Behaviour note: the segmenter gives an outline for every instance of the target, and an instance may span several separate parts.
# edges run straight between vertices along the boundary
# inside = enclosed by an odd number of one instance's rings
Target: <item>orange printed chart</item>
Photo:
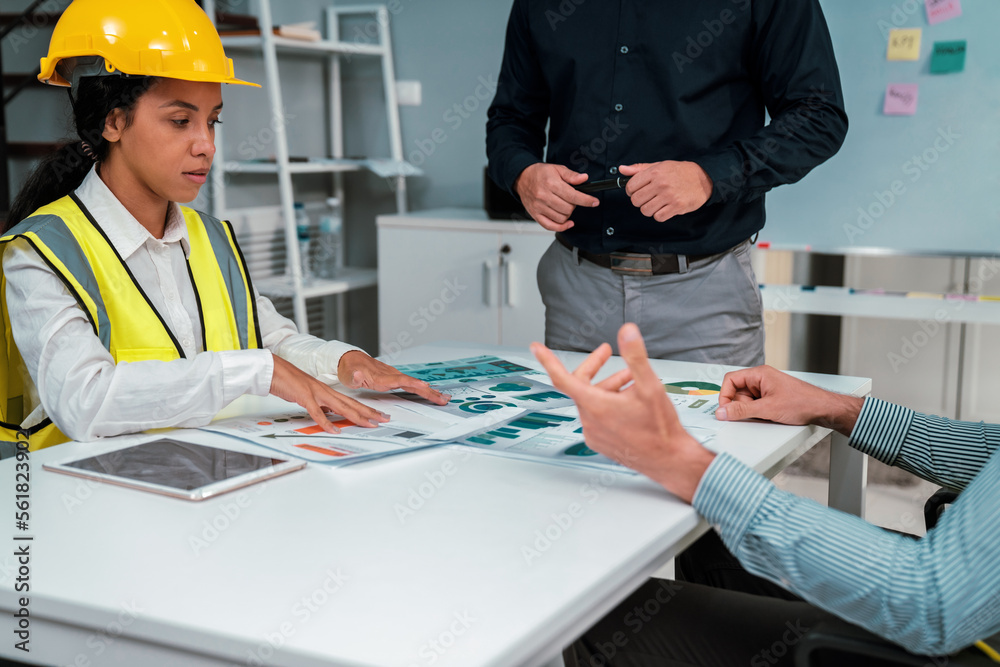
[[[313,425],[305,427],[294,429],[295,432],[305,435],[313,435],[321,433],[325,433],[323,427],[318,424],[313,424]],[[342,429],[348,427],[356,426],[351,420],[342,419],[331,423],[335,426]]]
[[[673,382],[664,384],[665,390],[670,394],[693,395],[712,395],[719,394],[721,389],[721,385],[706,382],[696,381],[675,381]]]
[[[343,451],[332,448],[316,446],[307,444],[299,444],[294,447],[333,457],[347,456],[350,452]]]

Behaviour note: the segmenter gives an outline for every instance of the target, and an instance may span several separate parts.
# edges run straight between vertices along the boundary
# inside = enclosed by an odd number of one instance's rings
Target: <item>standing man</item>
[[[847,121],[833,48],[818,0],[513,0],[498,88],[486,124],[489,173],[495,182],[520,198],[530,215],[557,238],[539,263],[538,283],[546,309],[546,343],[553,348],[585,351],[611,339],[625,321],[639,323],[653,357],[750,366],[764,362],[761,299],[749,257],[750,239],[765,225],[764,193],[778,185],[795,182],[838,151],[846,134]],[[590,195],[579,192],[574,185],[629,176],[626,186]]]

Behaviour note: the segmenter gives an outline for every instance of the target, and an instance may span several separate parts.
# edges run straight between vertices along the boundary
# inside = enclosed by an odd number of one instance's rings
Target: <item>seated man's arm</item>
[[[717,457],[701,480],[692,503],[696,510],[716,526],[725,544],[749,571],[780,584],[814,604],[919,654],[937,655],[954,652],[1000,630],[1000,569],[994,564],[1000,539],[989,527],[1000,523],[1000,458],[995,455],[927,537],[916,540],[885,531],[862,520],[777,489],[771,482],[726,454]]]
[[[571,396],[578,406],[588,446],[645,474],[688,503],[716,527],[725,543],[750,571],[785,586],[816,605],[918,653],[935,655],[953,652],[1000,631],[1000,568],[995,567],[1000,538],[992,528],[1000,523],[1000,455],[993,456],[931,533],[920,541],[891,533],[851,516],[777,489],[772,483],[728,454],[714,455],[687,434],[649,363],[637,326],[625,324],[617,342],[628,367],[595,384],[593,380],[612,352],[604,343],[571,374],[547,348],[536,343],[532,348],[559,390]],[[879,419],[874,402],[863,416],[859,399],[829,393],[763,366],[729,374],[723,384],[720,417],[731,419],[758,417],[790,424],[823,423],[847,434],[881,421],[890,432],[890,422]]]
[[[850,439],[851,446],[885,463],[908,471],[922,478],[953,489],[963,490],[983,468],[1000,444],[1000,425],[957,421],[923,414],[879,400],[868,398],[865,403]]]
[[[851,446],[887,464],[905,469],[924,479],[955,489],[963,489],[982,468],[1000,443],[1000,426],[980,423],[961,422],[917,413],[909,409],[871,398],[863,399],[827,391],[766,366],[762,366],[728,373],[723,381],[717,418],[732,421],[757,418],[785,424],[816,424],[850,436]]]

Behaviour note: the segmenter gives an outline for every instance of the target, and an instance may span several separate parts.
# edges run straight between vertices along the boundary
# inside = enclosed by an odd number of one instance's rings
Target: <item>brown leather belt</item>
[[[621,274],[636,275],[663,275],[680,273],[681,269],[679,257],[684,256],[688,263],[711,257],[715,254],[699,255],[685,255],[666,254],[662,255],[619,252],[615,252],[607,254],[596,254],[575,247],[563,238],[561,234],[556,234],[556,238],[560,244],[572,251],[576,252],[578,256],[594,264]]]

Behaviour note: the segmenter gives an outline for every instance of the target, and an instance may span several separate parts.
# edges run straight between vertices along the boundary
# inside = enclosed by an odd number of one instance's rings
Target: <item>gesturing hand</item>
[[[792,425],[817,424],[850,435],[861,409],[863,399],[827,391],[781,372],[768,365],[728,373],[723,379],[719,400],[720,407],[716,413],[717,419],[732,421],[755,418]]]
[[[579,410],[585,440],[589,447],[648,476],[685,501],[691,502],[698,484],[714,456],[685,431],[663,386],[650,365],[642,337],[636,324],[624,324],[618,334],[619,349],[629,367],[596,384],[591,384],[595,375],[611,356],[611,347],[605,342],[593,352],[571,374],[550,350],[539,343],[532,344],[532,351],[548,372],[555,386],[574,400]]]
[[[304,407],[316,423],[329,433],[339,433],[340,429],[330,422],[325,413],[327,411],[340,415],[362,427],[374,427],[381,423],[389,421],[389,416],[365,405],[354,399],[336,391],[277,355],[273,355],[274,368],[271,382],[270,393],[288,401],[294,402]]]
[[[426,382],[404,374],[393,367],[375,359],[363,352],[354,350],[344,354],[340,360],[337,371],[339,380],[346,386],[354,389],[362,388],[385,392],[400,388],[422,397],[438,405],[445,405],[451,397],[435,390]]]
[[[701,167],[693,162],[663,161],[654,163],[641,163],[620,166],[619,173],[632,177],[626,186],[626,191],[635,207],[639,208],[642,214],[659,222],[663,222],[675,216],[691,212],[702,207],[711,197],[713,186],[711,179]]]
[[[572,227],[574,223],[569,219],[576,206],[593,207],[599,205],[599,199],[580,192],[572,186],[584,183],[588,178],[586,174],[575,172],[562,165],[536,163],[524,169],[515,182],[514,187],[531,217],[546,229],[556,232],[562,232]]]

